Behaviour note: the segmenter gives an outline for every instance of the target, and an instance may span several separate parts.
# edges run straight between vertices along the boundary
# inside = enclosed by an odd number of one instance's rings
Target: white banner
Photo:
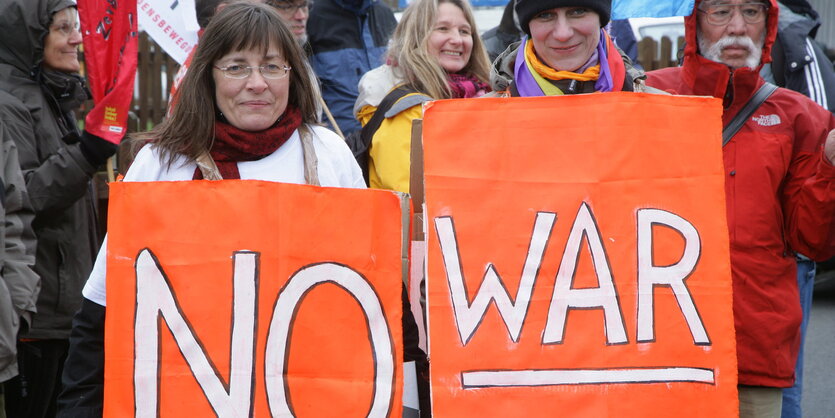
[[[139,26],[176,61],[181,64],[185,61],[192,49],[196,46],[198,39],[197,35],[199,28],[196,17],[195,0],[137,0],[137,9]]]

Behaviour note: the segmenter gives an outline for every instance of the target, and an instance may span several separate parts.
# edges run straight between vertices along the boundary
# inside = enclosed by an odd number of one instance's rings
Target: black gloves
[[[82,134],[80,140],[80,149],[86,159],[94,166],[98,166],[106,162],[107,159],[115,153],[117,149],[117,145],[92,134],[85,130]]]

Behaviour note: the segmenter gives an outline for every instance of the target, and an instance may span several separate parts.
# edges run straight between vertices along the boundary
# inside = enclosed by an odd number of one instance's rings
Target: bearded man
[[[827,259],[835,250],[835,116],[806,97],[789,89],[778,88],[749,116],[736,134],[723,145],[727,215],[729,229],[734,311],[737,344],[740,417],[780,417],[782,388],[792,386],[800,338],[801,317],[794,254],[800,252],[818,260]],[[759,74],[760,67],[771,60],[771,48],[777,34],[778,8],[775,0],[696,0],[694,12],[685,19],[687,44],[682,67],[664,69],[648,73],[647,85],[677,94],[711,96],[724,100],[723,122],[726,127],[765,83]]]

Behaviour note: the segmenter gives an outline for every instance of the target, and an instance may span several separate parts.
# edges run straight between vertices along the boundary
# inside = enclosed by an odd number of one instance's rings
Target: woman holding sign
[[[604,28],[610,19],[611,0],[516,0],[516,10],[520,25],[526,35],[520,43],[504,52],[496,61],[491,76],[492,88],[502,96],[543,96],[618,91],[647,91],[644,73],[632,67],[628,57],[618,49]]]
[[[394,32],[388,52],[388,63],[367,73],[359,83],[359,96],[354,108],[355,115],[363,126],[363,139],[370,135],[368,172],[370,187],[409,192],[411,136],[412,121],[422,117],[422,104],[427,101],[441,99],[478,97],[488,92],[489,63],[486,52],[477,30],[471,7],[466,0],[417,0],[410,3]],[[385,108],[376,125],[373,117],[382,103]]]
[[[345,142],[333,132],[316,125],[316,98],[304,54],[277,12],[265,4],[237,3],[228,6],[218,13],[206,29],[179,92],[178,104],[169,118],[149,132],[136,136],[149,143],[140,150],[125,177],[125,181],[163,181],[249,179],[339,187],[365,188],[361,172]],[[101,250],[83,292],[83,304],[74,321],[69,354],[63,376],[64,389],[58,404],[64,416],[101,415],[103,396],[103,345],[104,335],[106,250]]]

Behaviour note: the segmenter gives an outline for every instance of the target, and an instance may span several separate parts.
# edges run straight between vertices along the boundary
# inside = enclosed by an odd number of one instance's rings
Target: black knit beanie
[[[529,22],[540,12],[551,9],[561,7],[585,7],[595,11],[600,17],[600,23],[601,27],[605,26],[610,20],[611,6],[612,0],[516,0],[516,5],[515,7],[520,25],[524,32],[530,36]]]

